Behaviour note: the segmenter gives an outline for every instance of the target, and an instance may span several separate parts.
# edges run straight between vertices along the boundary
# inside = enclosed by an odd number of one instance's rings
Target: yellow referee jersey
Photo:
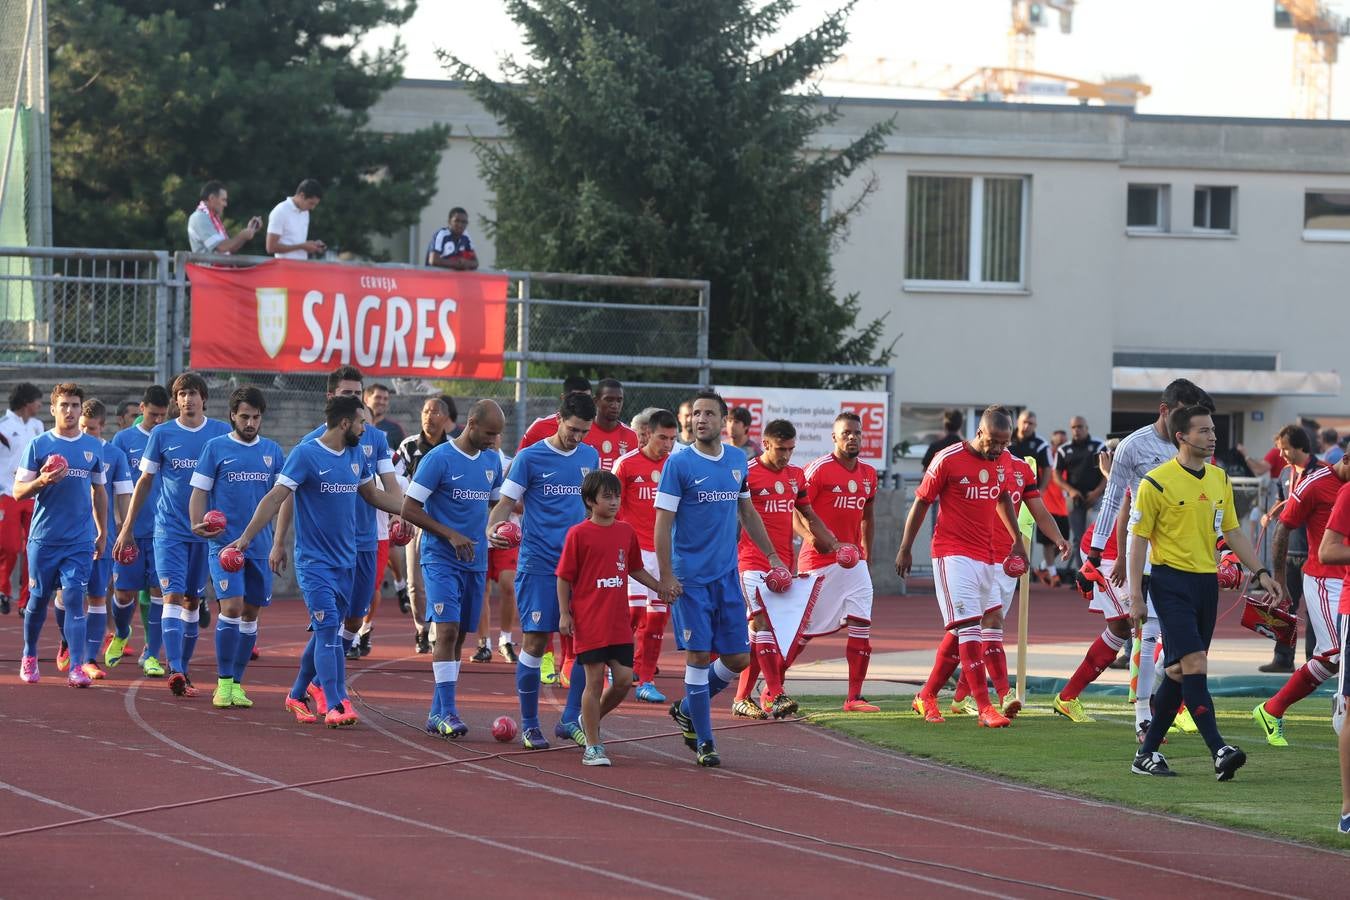
[[[1215,548],[1217,535],[1239,528],[1230,480],[1222,469],[1207,463],[1199,475],[1184,468],[1177,459],[1173,459],[1151,470],[1141,481],[1131,512],[1132,533],[1150,541],[1150,563],[1196,573],[1213,573],[1217,571]]]

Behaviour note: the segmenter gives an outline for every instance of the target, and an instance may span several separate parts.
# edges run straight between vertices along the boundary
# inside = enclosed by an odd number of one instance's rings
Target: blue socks
[[[433,700],[431,710],[431,715],[457,715],[456,696],[457,681],[460,667],[460,663],[456,661],[433,661],[433,670],[435,682]]]
[[[1213,702],[1207,684],[1207,674],[1183,675],[1181,688],[1185,704],[1213,756],[1226,744],[1218,730],[1213,708]]]
[[[133,599],[124,606],[119,601],[114,600],[112,615],[115,635],[120,639],[126,639],[130,637],[132,624],[137,608],[137,602]]]
[[[182,608],[174,604],[164,603],[162,607],[162,631],[164,650],[169,669],[176,672],[183,672],[183,658],[184,622],[181,616],[183,612]]]
[[[36,595],[30,595],[29,601],[24,612],[24,641],[23,656],[37,657],[37,649],[42,628],[48,616],[48,600],[39,599]]]
[[[538,703],[541,658],[532,655],[522,650],[518,655],[516,675],[516,686],[521,714],[521,729],[539,728]]]
[[[316,630],[311,642],[314,646],[313,660],[317,677],[323,690],[330,709],[341,704],[343,696],[340,689],[338,661],[342,659],[342,649],[337,627],[326,625]]]
[[[719,659],[707,667],[686,665],[686,695],[680,705],[681,711],[692,719],[699,744],[713,742],[711,718],[711,699],[731,684],[738,681],[738,676]]]
[[[162,660],[163,646],[162,622],[163,610],[163,603],[161,598],[151,597],[146,620],[146,639],[145,656]]]
[[[570,683],[564,708],[560,720],[565,723],[579,723],[582,696],[586,685],[586,675],[584,665],[577,661],[573,661],[570,677]]]
[[[90,602],[87,608],[86,640],[85,649],[85,661],[99,663],[98,656],[106,630],[107,616],[105,598],[90,598]]]
[[[185,611],[181,614],[186,617],[182,619],[183,634],[182,673],[187,674],[195,649],[199,634],[198,610]]]
[[[256,619],[251,621],[243,620],[238,627],[239,634],[234,656],[233,677],[236,683],[242,683],[245,671],[251,659],[252,652],[257,641],[258,629],[258,623]]]
[[[317,632],[311,634],[308,642],[301,656],[299,671],[289,696],[293,699],[300,700],[306,700],[308,686],[315,680],[316,672],[316,652]]]
[[[235,661],[240,641],[240,619],[222,615],[217,616],[215,635],[215,646],[217,661],[217,678],[234,679]]]

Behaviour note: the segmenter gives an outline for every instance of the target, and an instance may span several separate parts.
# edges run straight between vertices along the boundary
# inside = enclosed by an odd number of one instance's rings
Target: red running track
[[[576,747],[530,755],[490,740],[490,719],[515,707],[510,666],[465,664],[459,705],[472,730],[467,740],[449,744],[421,733],[432,684],[427,660],[388,645],[349,671],[363,722],[342,732],[290,724],[280,707],[304,633],[299,604],[280,603],[263,616],[262,659],[249,670],[253,710],[213,710],[207,692],[193,701],[172,698],[162,682],[138,678],[130,660],[92,690],[69,690],[47,661],[40,685],[21,685],[13,656],[0,663],[0,859],[5,896],[41,897],[156,883],[207,897],[238,897],[242,888],[307,895],[387,896],[467,884],[506,897],[529,893],[724,896],[753,891],[815,896],[842,887],[880,895],[967,896],[1321,896],[1350,876],[1350,856],[1030,788],[868,747],[805,723],[759,723],[738,727],[719,702],[721,770],[699,770],[662,709],[630,701],[604,723],[614,769],[583,769]],[[882,605],[878,642],[911,640],[893,624],[911,602],[931,616],[931,599],[900,598]],[[563,697],[560,689],[544,689],[543,718],[551,728]],[[17,619],[0,620],[0,642],[18,647]],[[194,667],[204,685],[212,667],[206,639]],[[1077,609],[1083,637],[1092,636],[1092,621]],[[662,676],[662,689],[674,694],[678,678]],[[1004,738],[971,728],[968,739]]]

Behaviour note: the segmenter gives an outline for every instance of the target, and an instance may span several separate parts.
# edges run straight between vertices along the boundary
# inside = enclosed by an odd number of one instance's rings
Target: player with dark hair
[[[189,516],[195,534],[209,541],[208,566],[220,607],[216,621],[215,642],[218,682],[211,701],[216,708],[253,706],[241,685],[257,637],[260,610],[271,603],[273,573],[268,562],[273,546],[273,528],[271,520],[256,536],[238,571],[226,566],[220,554],[237,539],[282,470],[285,454],[275,441],[259,436],[267,400],[257,387],[241,387],[232,392],[229,402],[231,432],[206,442],[190,482]],[[223,512],[227,522],[222,529],[211,529],[204,522],[207,509]]]
[[[528,427],[518,446],[518,452],[535,443],[551,438],[557,431],[559,420],[559,412],[533,420]],[[583,394],[593,398],[591,382],[585,376],[574,375],[564,378],[562,385],[562,392],[559,398],[561,404],[565,402],[567,397],[573,394]]]
[[[737,573],[737,528],[742,526],[772,567],[785,566],[754,507],[745,478],[745,459],[741,452],[721,441],[721,427],[728,410],[724,399],[713,391],[702,391],[695,395],[691,413],[696,441],[686,450],[671,456],[664,469],[656,499],[655,546],[661,575],[659,591],[672,606],[677,645],[686,652],[685,697],[669,709],[700,766],[717,767],[721,760],[712,737],[711,698],[737,679],[737,674],[749,664],[749,645],[745,606]]]
[[[10,391],[7,411],[0,418],[0,614],[10,614],[12,601],[11,594],[14,569],[19,567],[19,607],[25,608],[29,592],[29,581],[23,561],[34,509],[34,501],[30,499],[19,501],[14,494],[14,475],[30,442],[45,431],[38,413],[45,395],[37,386],[28,382],[20,382]]]
[[[421,427],[419,433],[406,437],[393,454],[395,469],[402,485],[406,486],[412,479],[421,460],[435,447],[450,440],[448,430],[454,419],[453,401],[446,396],[434,395],[424,399],[420,416]],[[428,654],[431,650],[429,629],[426,618],[426,594],[419,559],[420,534],[414,525],[412,539],[404,548],[406,563],[406,586],[398,589],[401,609],[406,614],[411,613],[414,626],[414,649],[417,654]]]

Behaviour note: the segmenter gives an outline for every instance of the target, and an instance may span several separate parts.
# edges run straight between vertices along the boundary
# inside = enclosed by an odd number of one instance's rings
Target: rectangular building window
[[[939,286],[1022,287],[1026,223],[1026,178],[1019,176],[973,176],[911,175],[908,180],[905,282]]]
[[[1234,204],[1236,188],[1224,186],[1196,186],[1194,196],[1194,205],[1193,228],[1198,231],[1205,231],[1231,233],[1235,231],[1234,224]]]
[[[1350,241],[1350,192],[1342,191],[1305,191],[1303,238],[1317,240]]]
[[[1129,184],[1127,192],[1127,229],[1132,231],[1151,232],[1168,232],[1169,189],[1167,185],[1149,184]]]

